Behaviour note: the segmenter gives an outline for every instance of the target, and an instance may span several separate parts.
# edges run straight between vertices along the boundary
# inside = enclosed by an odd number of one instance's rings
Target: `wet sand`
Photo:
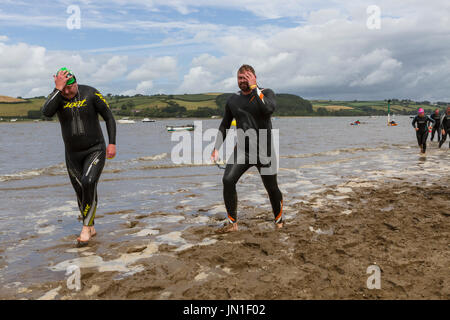
[[[110,245],[111,252],[102,258],[109,262],[110,270],[105,263],[100,273],[96,261],[89,265],[87,250],[94,249],[102,242],[101,234],[90,245],[90,249],[77,249],[85,259],[81,271],[81,291],[68,290],[65,276],[61,280],[0,292],[0,299],[260,299],[450,299],[450,178],[446,177],[432,183],[412,183],[398,179],[368,183],[349,181],[343,185],[327,187],[308,203],[300,201],[288,208],[285,228],[276,231],[271,219],[271,213],[259,208],[241,206],[240,211],[249,213],[240,215],[240,231],[231,234],[215,235],[214,231],[220,222],[219,216],[201,225],[170,234],[175,245],[139,241]],[[369,275],[365,272],[371,264],[381,268],[381,289],[369,290],[366,285]],[[133,272],[126,274],[115,271],[112,261],[128,258]],[[184,240],[199,245],[181,246],[175,244]]]

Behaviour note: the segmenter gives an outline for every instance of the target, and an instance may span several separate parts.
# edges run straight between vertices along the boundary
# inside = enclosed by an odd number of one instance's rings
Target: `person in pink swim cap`
[[[416,135],[418,143],[421,149],[421,153],[425,155],[426,149],[426,143],[428,136],[429,130],[433,129],[432,128],[432,126],[428,124],[430,123],[434,124],[436,122],[428,116],[425,116],[425,112],[423,108],[419,108],[418,111],[418,115],[413,119],[412,124],[416,131]]]

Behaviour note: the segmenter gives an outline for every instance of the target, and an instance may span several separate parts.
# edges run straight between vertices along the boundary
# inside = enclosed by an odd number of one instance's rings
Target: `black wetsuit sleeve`
[[[415,116],[412,122],[413,129],[414,128],[416,128],[417,116]]]
[[[230,128],[232,120],[233,120],[233,115],[229,107],[228,102],[225,107],[225,110],[223,118],[218,130],[219,130],[218,134],[217,134],[215,146],[214,148],[218,151],[220,147],[225,140],[226,136],[226,130]]]
[[[428,121],[432,123],[433,124],[437,123],[436,122],[434,119],[428,116]]]
[[[96,90],[95,89],[94,96],[94,105],[96,110],[102,117],[105,121],[109,139],[109,144],[116,144],[116,122],[107,102],[101,93]]]
[[[62,99],[61,92],[55,88],[53,92],[48,96],[46,101],[42,109],[42,113],[45,117],[49,117],[49,118],[53,117],[56,113],[60,105],[60,103]]]
[[[276,105],[276,101],[275,94],[271,89],[267,89],[261,90],[258,88],[254,88],[252,94],[255,96],[261,110],[264,115],[269,116],[275,111]]]

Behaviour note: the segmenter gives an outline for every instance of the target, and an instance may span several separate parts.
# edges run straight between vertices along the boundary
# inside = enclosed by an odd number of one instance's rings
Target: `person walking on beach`
[[[78,205],[83,221],[82,231],[77,239],[79,244],[86,244],[96,233],[94,226],[94,220],[98,202],[97,191],[97,185],[105,163],[105,158],[112,159],[116,154],[116,123],[108,104],[100,92],[92,87],[78,84],[72,72],[66,68],[61,68],[54,77],[55,88],[48,97],[41,112],[47,117],[52,117],[57,114],[60,124],[65,147],[65,159],[70,180],[76,193]],[[106,147],[98,116],[100,114],[105,121],[110,144]]]
[[[441,132],[440,128],[441,124],[441,120],[440,118],[441,116],[439,112],[439,109],[436,109],[432,115],[430,116],[435,122],[432,130],[431,137],[430,141],[434,141],[433,140],[436,132],[437,134],[437,138],[438,138],[437,142],[440,142],[441,138]]]
[[[430,123],[435,123],[435,121],[428,116],[426,116],[423,108],[419,108],[418,113],[414,118],[412,122],[412,126],[416,131],[416,135],[418,143],[421,149],[421,153],[424,154],[426,151],[426,144],[428,136],[429,130],[433,129],[432,128],[429,124]],[[417,123],[417,128],[416,126]]]
[[[441,148],[441,147],[444,143],[446,140],[448,134],[449,138],[449,149],[450,147],[450,107],[447,107],[445,116],[443,117],[441,122],[442,132],[442,137],[439,144],[439,148]]]
[[[262,89],[257,84],[255,70],[249,65],[242,65],[237,72],[237,80],[240,91],[229,98],[226,103],[224,116],[220,125],[214,149],[211,156],[212,162],[217,162],[219,158],[218,150],[225,139],[227,134],[226,130],[230,128],[233,118],[235,119],[238,134],[237,143],[232,154],[227,163],[223,177],[223,195],[229,222],[215,232],[220,233],[226,233],[238,230],[237,215],[237,199],[236,185],[241,176],[252,166],[256,166],[261,176],[265,188],[269,196],[274,216],[275,225],[279,228],[283,227],[283,205],[282,194],[278,187],[277,180],[277,172],[272,168],[276,167],[271,132],[272,127],[271,116],[276,106],[275,93],[270,89]],[[254,139],[241,139],[240,131],[246,135],[252,132],[256,132],[256,147]],[[267,138],[263,143],[257,133],[265,130]],[[267,149],[267,153],[259,152],[263,149]],[[267,167],[271,169],[266,171]]]

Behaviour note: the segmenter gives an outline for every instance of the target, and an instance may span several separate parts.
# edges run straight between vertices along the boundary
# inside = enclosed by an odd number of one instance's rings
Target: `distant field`
[[[4,96],[0,95],[0,103],[10,103],[23,102],[26,101],[22,99],[12,98],[14,97]]]
[[[313,109],[316,110],[321,107],[331,111],[350,109],[359,110],[357,109],[371,108],[377,110],[383,111],[387,111],[388,107],[386,101],[341,101],[319,100],[310,100],[313,105]],[[426,112],[432,112],[432,110],[436,109],[437,106],[423,105],[412,103],[408,105],[404,105],[396,104],[390,105],[391,113],[398,113],[404,111],[411,112],[415,111],[420,107],[424,108]]]
[[[27,102],[8,104],[4,104],[0,103],[0,116],[13,117],[26,117],[29,110],[40,110],[46,100],[42,98],[34,98],[30,99],[24,100],[29,102]]]
[[[319,108],[324,108],[330,111],[345,110],[354,109],[351,107],[339,105],[314,105],[313,103],[313,109],[316,110]]]
[[[168,102],[174,102],[188,110],[194,110],[200,107],[218,108],[215,100],[216,96],[212,95],[204,95],[196,94],[194,95],[174,95],[169,98],[169,96],[162,96],[140,97],[121,98],[117,103],[115,99],[108,100],[111,108],[119,108],[130,101],[135,105],[131,108],[135,109],[156,108],[154,107],[162,108],[168,106]]]
[[[181,106],[185,107],[187,110],[191,110],[196,109],[200,107],[204,107],[217,108],[217,104],[216,103],[214,98],[213,100],[209,100],[197,102],[193,102],[178,100],[173,100]]]
[[[192,95],[173,95],[174,99],[185,101],[190,101],[194,102],[199,101],[214,101],[216,96],[212,95],[202,94],[194,94]]]

